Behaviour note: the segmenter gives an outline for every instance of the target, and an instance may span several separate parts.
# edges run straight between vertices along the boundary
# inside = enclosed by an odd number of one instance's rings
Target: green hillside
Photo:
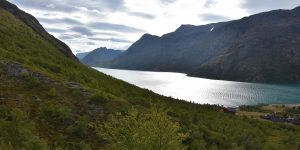
[[[300,126],[285,124],[278,124],[266,121],[261,121],[249,118],[240,117],[220,112],[218,106],[199,105],[161,96],[105,75],[85,66],[63,54],[59,49],[15,16],[3,9],[0,4],[0,138],[0,149],[27,149],[31,150],[50,149],[68,149],[72,150],[80,149],[84,150],[93,149],[140,149],[150,148],[157,143],[147,141],[156,141],[156,131],[162,126],[167,126],[166,130],[160,130],[160,134],[166,139],[171,140],[167,146],[160,149],[285,149],[296,150],[300,148]]]

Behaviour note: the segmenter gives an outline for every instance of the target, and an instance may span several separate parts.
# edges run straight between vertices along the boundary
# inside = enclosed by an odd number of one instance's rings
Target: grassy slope
[[[190,131],[190,138],[185,141],[192,148],[204,146],[207,148],[212,148],[217,147],[226,149],[238,147],[252,149],[268,148],[279,149],[295,149],[299,148],[300,134],[300,128],[295,126],[280,124],[276,124],[238,117],[215,111],[216,107],[197,105],[157,95],[151,92],[112,78],[71,60],[67,58],[54,47],[39,36],[23,23],[7,12],[0,8],[0,60],[7,60],[20,63],[31,71],[36,72],[56,82],[48,82],[45,80],[37,78],[38,83],[35,82],[36,77],[28,76],[12,76],[5,71],[5,65],[1,65],[1,75],[0,94],[2,106],[9,108],[19,108],[25,112],[29,116],[29,120],[35,124],[36,129],[32,129],[32,133],[43,139],[50,145],[57,145],[66,148],[68,147],[72,149],[79,148],[79,144],[82,140],[94,148],[98,148],[105,145],[101,139],[94,134],[92,124],[99,121],[100,122],[104,120],[106,115],[115,111],[120,111],[125,110],[129,107],[134,106],[144,109],[150,106],[151,103],[158,103],[169,107],[171,114],[177,118],[180,122],[184,131]],[[82,120],[87,120],[89,126],[86,130],[86,134],[79,136],[68,130]],[[108,102],[101,104],[94,104],[90,102],[91,97],[96,94],[99,95]],[[54,87],[57,92],[56,96],[51,96],[48,94]],[[80,86],[73,86],[72,82],[80,83],[86,91],[85,93]],[[33,100],[32,96],[37,96],[41,101],[37,102]]]

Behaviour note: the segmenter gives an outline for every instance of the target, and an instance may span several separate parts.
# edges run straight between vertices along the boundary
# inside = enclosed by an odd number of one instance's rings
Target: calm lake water
[[[247,83],[226,81],[212,80],[200,78],[190,77],[186,76],[186,74],[179,73],[165,72],[134,71],[113,69],[95,68],[97,70],[111,76],[122,80],[140,87],[145,88],[151,90],[156,93],[163,95],[194,102],[204,104],[204,103],[213,104],[218,104],[226,106],[252,105],[260,103],[269,104],[300,104],[300,85],[279,85],[267,84]]]

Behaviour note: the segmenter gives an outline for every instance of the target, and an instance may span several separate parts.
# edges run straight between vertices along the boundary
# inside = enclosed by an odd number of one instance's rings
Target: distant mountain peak
[[[95,50],[107,50],[109,48],[105,47],[100,47]]]
[[[81,62],[87,65],[92,66],[100,66],[106,63],[107,62],[112,60],[121,54],[124,51],[119,50],[109,49],[106,47],[101,47],[92,51],[83,58],[82,57]]]
[[[154,35],[147,33],[143,35],[140,39],[146,39],[155,38],[159,38],[159,36]]]

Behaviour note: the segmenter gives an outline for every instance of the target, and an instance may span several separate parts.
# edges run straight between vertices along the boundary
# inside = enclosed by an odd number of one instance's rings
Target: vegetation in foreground
[[[44,39],[21,21],[8,12],[0,8],[0,111],[0,149],[23,149],[36,150],[53,149],[57,150],[66,149],[72,150],[77,149],[85,150],[94,149],[137,149],[157,146],[157,131],[162,132],[161,136],[168,141],[162,149],[273,149],[285,149],[296,150],[300,148],[300,130],[299,126],[261,121],[245,117],[240,117],[220,112],[218,106],[199,105],[164,97],[107,76],[66,57],[59,50]],[[153,112],[154,105],[161,107],[160,111]],[[127,124],[137,123],[131,126]],[[131,132],[135,134],[123,134]]]

